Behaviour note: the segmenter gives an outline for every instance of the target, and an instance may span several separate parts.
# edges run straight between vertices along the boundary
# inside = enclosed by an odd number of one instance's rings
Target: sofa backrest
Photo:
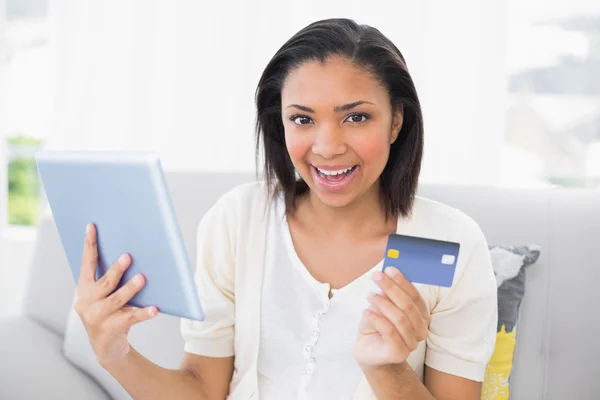
[[[595,317],[597,312],[594,300],[600,275],[600,191],[556,189],[542,190],[526,190],[491,188],[437,186],[421,188],[422,194],[463,210],[478,222],[490,244],[537,244],[541,246],[541,259],[527,270],[526,289],[517,326],[517,347],[511,386],[511,400],[561,400],[570,398],[585,399],[600,398],[600,390],[596,381],[598,374],[594,365],[600,354],[600,345],[595,343],[600,334],[600,319]]]
[[[596,318],[595,296],[600,275],[600,192],[577,190],[524,190],[466,186],[422,185],[419,194],[461,209],[475,219],[484,231],[489,244],[537,244],[541,246],[541,256],[537,263],[527,270],[526,290],[517,327],[517,351],[511,387],[511,400],[562,400],[566,398],[589,399],[598,398],[596,379],[595,360],[600,358],[600,345],[596,344],[596,338],[600,336],[600,318]],[[50,218],[45,218],[39,226],[39,235],[26,305],[26,313],[62,335],[70,311],[74,287],[74,283],[55,228]],[[195,259],[195,231],[202,216],[221,194],[238,184],[254,180],[252,174],[166,173],[169,189],[191,259]],[[163,351],[183,351],[181,337],[173,337]],[[178,318],[167,316],[161,319],[167,324],[178,324]],[[179,330],[174,326],[168,331],[176,334]]]

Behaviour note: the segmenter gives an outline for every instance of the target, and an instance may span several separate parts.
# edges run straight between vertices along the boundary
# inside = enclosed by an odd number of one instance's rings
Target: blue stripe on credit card
[[[445,287],[451,287],[453,280],[460,247],[458,243],[430,239],[391,233],[388,238],[384,261],[383,271],[389,267],[398,268],[410,282]]]

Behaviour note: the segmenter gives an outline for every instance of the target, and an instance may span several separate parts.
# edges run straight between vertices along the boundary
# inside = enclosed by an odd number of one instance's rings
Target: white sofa
[[[542,250],[540,260],[527,271],[526,291],[520,313],[514,373],[511,380],[512,400],[587,400],[600,399],[599,375],[595,361],[600,359],[600,323],[596,302],[600,277],[600,192],[576,190],[517,190],[483,187],[425,186],[420,189],[420,194],[462,209],[480,224],[490,244],[539,244]],[[108,399],[115,389],[98,367],[78,369],[65,356],[63,350],[66,332],[70,342],[85,345],[87,339],[81,330],[69,333],[66,327],[72,304],[74,285],[52,218],[45,218],[40,224],[23,316],[0,320],[0,399]],[[191,259],[195,259],[195,231],[200,218],[222,193],[237,184],[255,179],[251,174],[167,173],[167,181]],[[153,361],[169,368],[177,368],[183,354],[183,343],[179,333],[179,319],[161,314],[157,319],[135,327],[130,336],[134,346]],[[69,356],[88,359],[82,361],[94,364],[93,353]]]

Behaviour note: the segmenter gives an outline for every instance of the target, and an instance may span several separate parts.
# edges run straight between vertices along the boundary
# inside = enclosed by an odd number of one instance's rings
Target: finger
[[[425,321],[430,321],[430,315],[428,307],[418,291],[412,283],[408,281],[400,271],[392,266],[385,269],[385,273],[375,272],[374,279],[377,284],[387,296],[391,298],[393,302],[399,305],[400,303],[407,304],[409,303],[404,300],[407,296],[417,308],[417,311]]]
[[[399,286],[394,283],[391,279],[387,279],[387,281],[381,284],[383,293],[380,297],[384,300],[389,301],[396,308],[400,309],[406,316],[409,320],[414,330],[415,335],[418,341],[424,340],[427,336],[430,317],[428,312],[425,316],[421,309],[407,293]],[[382,302],[379,300],[373,304],[375,304],[379,306]]]
[[[105,314],[111,314],[122,308],[137,293],[141,290],[145,283],[145,278],[142,274],[138,274],[135,276],[119,289],[103,300],[103,309]]]
[[[97,242],[97,232],[94,224],[88,224],[86,227],[86,236],[85,234],[82,262],[79,281],[87,284],[95,282],[96,272],[98,259]]]
[[[131,264],[131,257],[127,254],[123,254],[96,283],[94,291],[94,297],[97,299],[101,299],[106,297],[115,290],[124,273]]]
[[[359,331],[363,334],[368,334],[377,333],[377,332],[372,325],[368,319],[369,318],[361,318],[361,320],[359,326]],[[370,303],[368,309],[366,309],[374,313],[381,314],[381,312],[377,307],[377,306],[372,303]]]
[[[429,308],[428,307],[421,295],[414,285],[409,281],[406,278],[397,268],[391,268],[386,270],[386,276],[392,280],[399,286],[400,286],[405,293],[408,294],[418,307],[421,314],[425,319],[429,320],[430,318]]]
[[[401,352],[407,355],[410,351],[403,339],[393,324],[385,317],[381,315],[372,312],[368,310],[365,310],[365,316],[373,326],[386,342],[391,344]]]
[[[135,308],[121,314],[118,319],[117,323],[119,324],[121,329],[128,330],[134,325],[141,322],[151,319],[158,315],[158,311],[157,307],[153,306],[142,308]]]
[[[417,337],[417,331],[419,328],[415,325],[418,323],[423,324],[419,317],[414,321],[404,312],[400,309],[389,299],[371,292],[368,297],[370,302],[376,306],[387,320],[392,323],[402,338],[407,347],[412,351],[412,350],[416,349],[421,339]]]
[[[422,305],[421,306],[400,286],[394,281],[388,277],[380,273],[379,274],[379,281],[377,281],[378,276],[376,274],[375,279],[379,287],[381,287],[383,295],[391,300],[397,307],[401,309],[410,317],[411,321],[416,322],[421,319],[428,320],[429,314],[421,298]],[[397,271],[395,268],[389,268],[385,271],[393,269]]]
[[[369,318],[365,317],[364,317],[360,319],[359,328],[359,333],[363,335],[374,334],[378,333],[377,331],[372,324]],[[370,310],[365,310],[365,316],[367,312],[374,312]]]
[[[88,309],[85,315],[84,321],[88,325],[94,325],[100,323],[108,317],[112,315],[105,310],[106,304],[101,302],[94,302]],[[139,307],[129,306],[124,306],[113,315],[118,315],[126,313],[141,309]]]
[[[376,305],[371,302],[369,305],[368,309],[371,311],[381,314],[381,312]]]

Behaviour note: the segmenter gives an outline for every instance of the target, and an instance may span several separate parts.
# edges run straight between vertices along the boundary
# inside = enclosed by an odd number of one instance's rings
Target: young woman
[[[486,366],[493,350],[496,330],[496,286],[486,241],[476,222],[456,209],[416,196],[423,146],[423,124],[418,96],[401,52],[378,30],[343,18],[315,22],[294,35],[275,55],[265,69],[257,88],[257,159],[264,158],[265,182],[243,185],[224,195],[202,219],[198,232],[197,288],[207,316],[204,322],[181,320],[186,354],[180,371],[168,371],[153,364],[127,344],[129,326],[157,315],[154,307],[139,310],[122,307],[144,284],[143,276],[108,296],[131,261],[126,254],[98,283],[93,280],[96,258],[94,227],[88,235],[77,309],[85,323],[99,361],[136,398],[257,399],[399,399],[478,400]],[[409,283],[394,267],[381,272],[389,232],[460,242],[461,250],[452,287],[446,288]],[[448,120],[448,135],[456,127]]]

